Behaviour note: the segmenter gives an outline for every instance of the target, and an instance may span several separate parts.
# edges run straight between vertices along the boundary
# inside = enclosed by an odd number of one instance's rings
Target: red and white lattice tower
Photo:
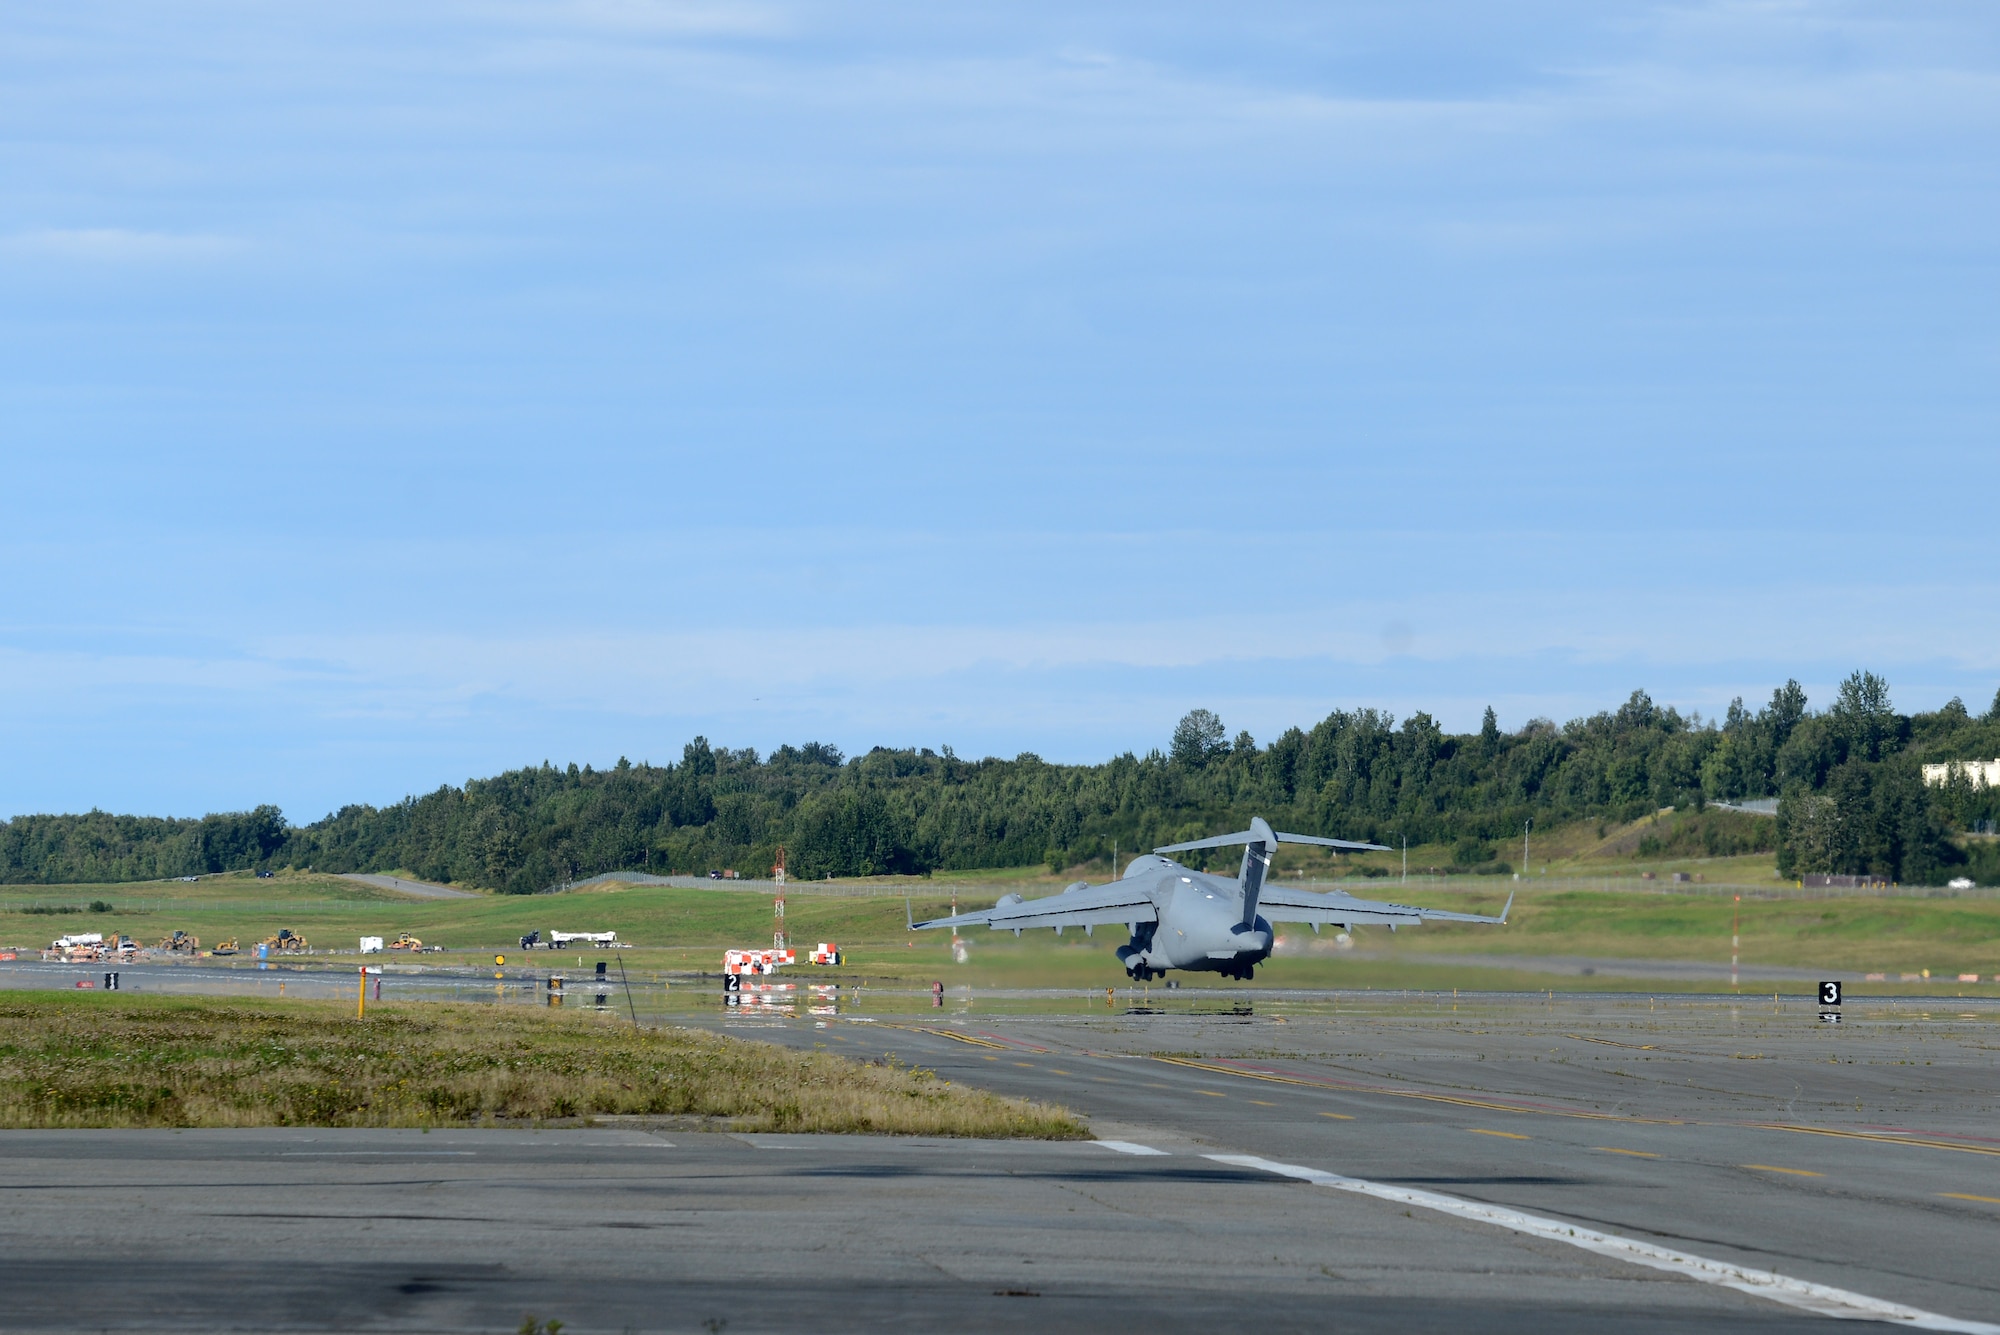
[[[773,873],[776,889],[774,900],[774,922],[773,951],[784,952],[787,948],[787,936],[785,926],[785,908],[784,889],[786,881],[785,858],[784,848],[781,844],[777,850],[777,858]]]

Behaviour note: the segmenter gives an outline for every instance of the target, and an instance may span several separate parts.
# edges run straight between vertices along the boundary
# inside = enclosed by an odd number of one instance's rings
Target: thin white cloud
[[[721,0],[556,0],[552,3],[474,3],[460,11],[478,18],[553,35],[619,34],[658,37],[773,37],[795,29],[795,20],[786,9],[775,4]]]
[[[1546,664],[1551,699],[1574,694],[1560,684],[1566,676],[1594,679],[1614,667],[1640,680],[1700,682],[1749,662],[1781,665],[1812,657],[1883,668],[1916,663],[1970,673],[2000,671],[2000,613],[1973,615],[1918,642],[1896,609],[1933,600],[1912,589],[1770,590],[1680,592],[1598,606],[1600,595],[1553,592],[1494,598],[1439,597],[1353,604],[1322,615],[1183,619],[1093,624],[802,627],[776,636],[765,626],[712,626],[672,632],[590,630],[542,635],[408,634],[280,638],[244,644],[243,654],[310,693],[320,684],[365,702],[364,711],[458,712],[481,700],[519,707],[610,712],[639,718],[730,710],[755,698],[873,700],[870,712],[891,719],[904,703],[950,699],[966,676],[1045,681],[1059,699],[1058,680],[1118,675],[1208,679],[1220,687],[1268,672],[1425,669],[1446,665],[1463,682],[1516,674],[1524,662]],[[1789,604],[1781,618],[1770,613],[1774,598]]]
[[[75,264],[105,266],[138,266],[210,261],[242,248],[240,239],[215,234],[166,232],[110,227],[49,228],[19,232],[0,238],[0,252],[26,257],[56,260]]]

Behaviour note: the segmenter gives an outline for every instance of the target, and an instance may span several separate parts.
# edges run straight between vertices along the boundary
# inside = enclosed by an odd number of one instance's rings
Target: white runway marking
[[[1209,1160],[1251,1168],[1398,1203],[1415,1206],[1571,1245],[1613,1258],[1677,1273],[1698,1281],[1725,1287],[1833,1318],[1888,1322],[1915,1329],[1964,1333],[1968,1335],[2000,1335],[2000,1325],[1947,1317],[1849,1291],[1694,1255],[1666,1247],[1443,1194],[1387,1185],[1251,1156],[1209,1154]]]
[[[282,1152],[281,1157],[410,1157],[475,1156],[477,1152],[432,1150],[407,1151],[387,1150],[363,1150],[359,1151],[293,1152]]]
[[[1125,1154],[1163,1156],[1168,1152],[1151,1147],[1121,1140],[1095,1140],[1093,1144]]]

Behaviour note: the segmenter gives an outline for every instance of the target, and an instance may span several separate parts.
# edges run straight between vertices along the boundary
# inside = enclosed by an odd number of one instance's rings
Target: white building
[[[1954,761],[1937,764],[1926,764],[1922,766],[1923,781],[1929,786],[1943,786],[1949,782],[1954,771],[1962,772],[1975,787],[1983,785],[2000,789],[2000,758],[1992,761]]]

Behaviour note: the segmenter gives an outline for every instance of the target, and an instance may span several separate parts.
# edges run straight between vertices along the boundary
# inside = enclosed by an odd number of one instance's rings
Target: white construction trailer
[[[603,948],[622,948],[624,943],[619,942],[615,931],[595,933],[568,933],[556,931],[551,931],[546,935],[551,949],[567,949],[572,943]]]

